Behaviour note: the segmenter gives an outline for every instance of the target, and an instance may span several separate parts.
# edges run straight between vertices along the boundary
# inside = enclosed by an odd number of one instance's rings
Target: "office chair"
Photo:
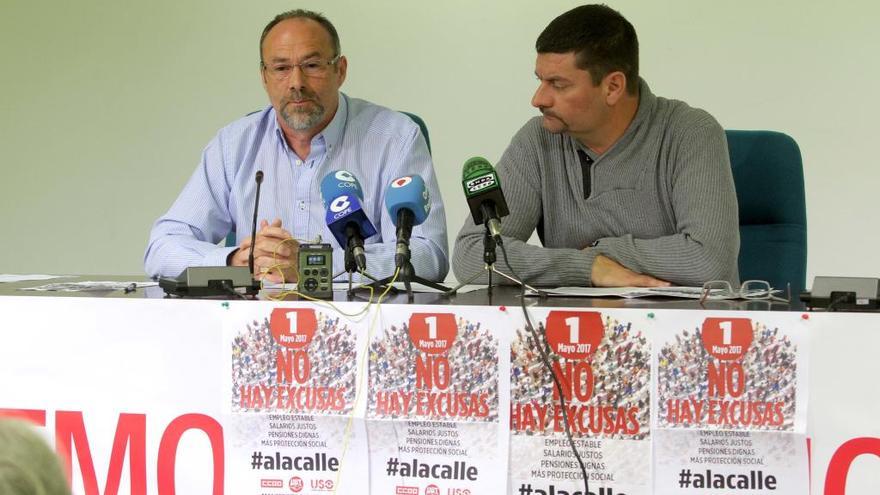
[[[739,218],[741,243],[738,263],[740,280],[767,280],[772,287],[784,290],[790,282],[793,300],[805,288],[807,249],[805,192],[801,154],[795,141],[786,134],[770,131],[727,130],[726,134],[739,207]]]
[[[407,112],[401,111],[399,112],[405,114],[416,123],[419,127],[425,139],[429,153],[431,153],[431,147],[429,135],[426,124],[422,118],[414,114]]]

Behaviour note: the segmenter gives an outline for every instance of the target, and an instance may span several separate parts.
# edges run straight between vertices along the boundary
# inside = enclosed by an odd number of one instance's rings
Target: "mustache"
[[[309,100],[317,101],[317,95],[311,91],[306,89],[300,90],[292,89],[287,98],[287,99],[291,101],[298,102]]]
[[[561,120],[559,116],[552,111],[548,109],[545,107],[539,107],[539,111],[545,116],[553,117],[557,119]]]

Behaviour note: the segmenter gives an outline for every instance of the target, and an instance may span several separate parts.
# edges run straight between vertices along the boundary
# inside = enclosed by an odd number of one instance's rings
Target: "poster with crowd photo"
[[[594,494],[651,494],[651,430],[650,426],[651,354],[651,335],[653,324],[645,311],[599,311],[533,309],[531,313],[537,337],[521,323],[515,330],[510,355],[510,427],[509,494],[538,495],[553,493],[584,493],[583,473],[565,432],[566,418],[575,446],[585,468],[590,492]],[[538,346],[544,346],[552,372],[543,361]],[[554,374],[562,389],[561,395],[554,381]],[[565,409],[561,407],[560,398],[565,400]]]
[[[228,394],[224,400],[224,411],[229,412],[226,420],[228,485],[236,493],[248,494],[293,493],[311,494],[337,490],[341,493],[355,493],[368,475],[364,460],[366,456],[366,435],[362,419],[354,418],[359,383],[358,370],[359,349],[365,345],[360,336],[365,335],[369,317],[367,312],[355,321],[329,306],[310,304],[233,303],[224,320],[225,354],[228,360]],[[336,303],[336,308],[350,314],[356,313],[364,305]]]
[[[799,313],[761,312],[668,312],[658,324],[656,344],[657,389],[655,451],[655,493],[703,493],[708,490],[755,494],[786,493],[807,493],[808,467],[805,436],[806,420],[809,321]]]
[[[497,308],[473,308],[397,306],[381,308],[381,325],[371,337],[369,348],[369,398],[366,412],[370,454],[371,492],[384,495],[417,494],[421,495],[495,493],[506,472],[506,425],[500,407],[509,385],[499,369],[502,364],[499,357],[508,348],[503,336],[518,317]]]

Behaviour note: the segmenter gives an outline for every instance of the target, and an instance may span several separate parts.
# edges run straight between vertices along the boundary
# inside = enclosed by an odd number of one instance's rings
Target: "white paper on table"
[[[699,299],[703,298],[704,288],[698,287],[671,286],[673,287],[655,287],[651,288],[635,287],[614,287],[610,288],[598,287],[562,287],[540,290],[548,296],[567,297],[616,297],[629,298],[652,297],[668,297],[690,299]],[[732,295],[720,289],[712,289],[706,299],[713,300],[747,299],[738,294]],[[526,296],[538,296],[538,292],[531,290],[526,290]],[[771,289],[772,294],[782,292],[777,289]]]
[[[0,274],[0,283],[45,280],[60,278],[69,278],[69,275],[63,275],[31,274]]]
[[[280,284],[268,282],[263,284],[262,288],[266,290],[297,290],[297,284],[293,283]],[[411,284],[413,292],[420,293],[445,293],[445,291],[427,287],[415,282]],[[486,288],[486,285],[464,285],[455,292],[462,294],[471,292]],[[333,291],[343,291],[348,290],[348,282],[333,282]],[[399,291],[405,291],[405,285],[401,282],[395,282],[392,286]],[[361,288],[364,285],[358,282],[351,285],[355,289]],[[380,293],[384,288],[374,290]]]
[[[103,291],[111,291],[122,290],[134,286],[137,288],[151,287],[159,284],[157,282],[147,281],[84,281],[80,282],[66,282],[52,283],[35,287],[20,288],[19,290],[26,291],[36,291],[43,292],[47,291],[70,292]]]

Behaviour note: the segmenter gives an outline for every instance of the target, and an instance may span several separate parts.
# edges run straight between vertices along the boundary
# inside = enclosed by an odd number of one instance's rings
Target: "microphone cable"
[[[375,312],[369,326],[365,341],[366,346],[362,353],[355,377],[364,377],[364,369],[369,360],[370,342],[375,331],[382,302],[391,290],[400,273],[400,269],[396,268],[392,277],[386,288],[378,297],[375,302]],[[270,300],[279,301],[290,295],[296,295],[303,299],[328,307],[340,314],[358,321],[355,317],[361,316],[368,312],[374,301],[374,290],[372,286],[367,286],[370,292],[370,296],[368,302],[360,311],[350,314],[341,310],[331,302],[305,295],[295,290],[283,291],[273,296],[267,296]],[[353,426],[355,416],[362,397],[363,387],[358,384],[351,412],[348,416],[344,432],[341,453],[335,482],[331,493],[335,494],[338,488]],[[277,245],[273,252],[273,259],[275,263],[269,270],[288,265],[277,262],[277,249],[286,242],[297,241],[293,239],[286,239]],[[283,271],[279,270],[282,286],[285,282]],[[261,289],[263,289],[263,283],[261,279]],[[362,270],[360,275],[365,276]]]
[[[220,288],[225,292],[239,299],[244,300],[251,300],[251,298],[247,297],[235,290],[235,289],[229,280],[221,280],[220,283]],[[255,294],[253,297],[256,298]]]
[[[525,285],[523,280],[516,272],[509,261],[507,252],[505,246],[500,242],[496,243],[501,248],[505,263],[516,279],[519,280],[520,292],[520,303],[522,311],[525,317],[526,326],[534,341],[542,361],[549,372],[559,395],[559,402],[563,413],[564,431],[570,446],[578,463],[583,477],[584,487],[584,494],[589,494],[589,484],[585,465],[573,440],[569,423],[569,417],[563,390],[560,380],[554,372],[547,351],[542,343],[546,344],[546,328],[545,331],[545,338],[541,339],[531,321],[525,302]]]
[[[393,277],[384,291],[379,295],[372,320],[368,328],[367,335],[365,339],[365,346],[361,354],[361,359],[356,376],[365,377],[365,368],[369,360],[371,342],[376,326],[381,306],[382,301],[390,291],[400,272],[400,268],[396,268]],[[362,397],[363,387],[359,384],[356,388],[356,392],[352,409],[348,417],[343,437],[342,451],[340,457],[336,478],[333,489],[331,493],[335,494],[338,488],[351,435],[351,431],[357,409]],[[369,308],[369,303],[366,308]]]
[[[365,306],[360,310],[354,313],[346,313],[329,301],[312,297],[302,293],[294,289],[281,291],[277,294],[273,295],[267,295],[268,299],[274,301],[281,301],[291,295],[295,295],[304,300],[316,303],[321,306],[329,307],[338,313],[354,320],[358,321],[357,317],[364,315],[374,303],[374,298],[375,292],[373,286],[361,284],[361,287],[366,287],[369,291],[369,297]],[[291,238],[278,243],[273,251],[273,260],[274,264],[267,268],[267,272],[279,268],[289,268],[290,264],[279,263],[277,258],[278,254],[278,249],[284,244],[288,242],[305,242],[305,241]],[[281,280],[281,286],[286,284],[285,278],[283,270],[278,270]],[[379,298],[379,304],[390,289],[391,285],[389,283],[389,287]],[[260,285],[261,290],[265,289],[263,280],[261,278]],[[361,269],[360,273],[362,277],[366,278],[365,272]],[[396,280],[398,272],[396,270],[392,283]]]

